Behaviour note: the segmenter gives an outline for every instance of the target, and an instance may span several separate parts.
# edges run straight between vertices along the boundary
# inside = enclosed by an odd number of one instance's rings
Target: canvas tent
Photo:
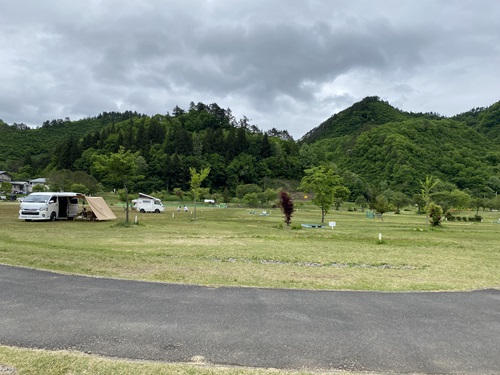
[[[85,199],[88,203],[94,215],[97,220],[112,220],[116,219],[116,217],[102,197],[90,197],[86,196]]]

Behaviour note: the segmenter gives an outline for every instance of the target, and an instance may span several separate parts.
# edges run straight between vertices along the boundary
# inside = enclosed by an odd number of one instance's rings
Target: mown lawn
[[[122,207],[112,206],[119,220],[111,222],[61,221],[55,222],[25,222],[17,219],[18,203],[0,202],[0,263],[69,273],[164,282],[255,287],[348,290],[421,291],[447,290],[452,291],[500,287],[500,225],[492,223],[500,218],[498,213],[483,213],[484,223],[446,222],[442,228],[432,229],[426,226],[425,217],[408,212],[398,215],[384,215],[384,221],[368,218],[362,212],[332,212],[325,220],[337,222],[334,229],[301,228],[300,223],[318,223],[320,212],[316,207],[299,205],[294,215],[292,228],[285,228],[280,210],[271,210],[269,216],[261,216],[262,210],[239,208],[225,209],[198,207],[197,220],[193,220],[192,205],[189,213],[175,213],[176,204],[172,204],[164,214],[130,214],[131,223],[137,216],[138,225],[123,226],[125,213]],[[31,374],[240,374],[287,374],[291,372],[271,369],[220,368],[207,366],[193,359],[193,364],[165,364],[108,359],[79,353],[47,351],[0,346],[0,373]]]
[[[335,221],[335,228],[301,228],[300,223],[318,223],[321,214],[315,206],[299,206],[292,219],[292,228],[285,228],[280,210],[268,210],[269,216],[261,216],[262,210],[239,208],[213,208],[198,206],[197,221],[193,221],[192,204],[189,213],[175,212],[176,203],[161,214],[130,214],[132,224],[137,216],[138,225],[123,226],[125,211],[116,205],[112,207],[119,219],[112,222],[61,221],[53,222],[25,222],[17,219],[18,204],[1,202],[0,207],[0,263],[52,270],[60,272],[153,281],[209,285],[284,288],[349,290],[419,291],[430,290],[466,290],[500,286],[500,225],[493,223],[498,213],[486,213],[483,223],[463,222],[447,222],[439,229],[427,228],[424,216],[408,212],[398,215],[385,214],[384,221],[367,218],[363,212],[334,211],[326,217],[326,222]]]

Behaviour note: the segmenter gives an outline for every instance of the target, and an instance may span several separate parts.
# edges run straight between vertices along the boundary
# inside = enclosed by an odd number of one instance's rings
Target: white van
[[[53,221],[64,218],[71,220],[78,215],[79,203],[77,198],[84,198],[83,194],[68,192],[39,192],[35,193],[32,193],[24,198],[20,206],[19,215],[19,219],[27,221],[42,220],[48,220]]]
[[[161,200],[157,198],[141,193],[139,193],[139,198],[132,201],[133,205],[133,209],[134,209],[142,213],[148,212],[152,212],[157,213],[164,212],[165,208]]]

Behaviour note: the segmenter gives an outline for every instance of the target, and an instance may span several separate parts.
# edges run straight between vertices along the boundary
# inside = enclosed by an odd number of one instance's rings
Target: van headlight
[[[43,211],[47,211],[47,208],[43,207],[42,207],[37,210],[41,212]]]

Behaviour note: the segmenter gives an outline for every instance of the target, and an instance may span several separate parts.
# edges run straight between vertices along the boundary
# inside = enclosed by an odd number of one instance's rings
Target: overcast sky
[[[288,131],[296,140],[329,117],[367,96],[375,95],[403,110],[417,112],[435,112],[450,116],[478,107],[486,107],[500,100],[500,0],[247,0],[0,0],[0,118],[9,124],[16,122],[38,127],[46,120],[68,117],[73,120],[96,115],[104,111],[135,111],[149,115],[170,113],[175,105],[188,110],[190,102],[216,103],[221,107],[231,109],[236,118],[247,117],[263,131],[274,127]]]

